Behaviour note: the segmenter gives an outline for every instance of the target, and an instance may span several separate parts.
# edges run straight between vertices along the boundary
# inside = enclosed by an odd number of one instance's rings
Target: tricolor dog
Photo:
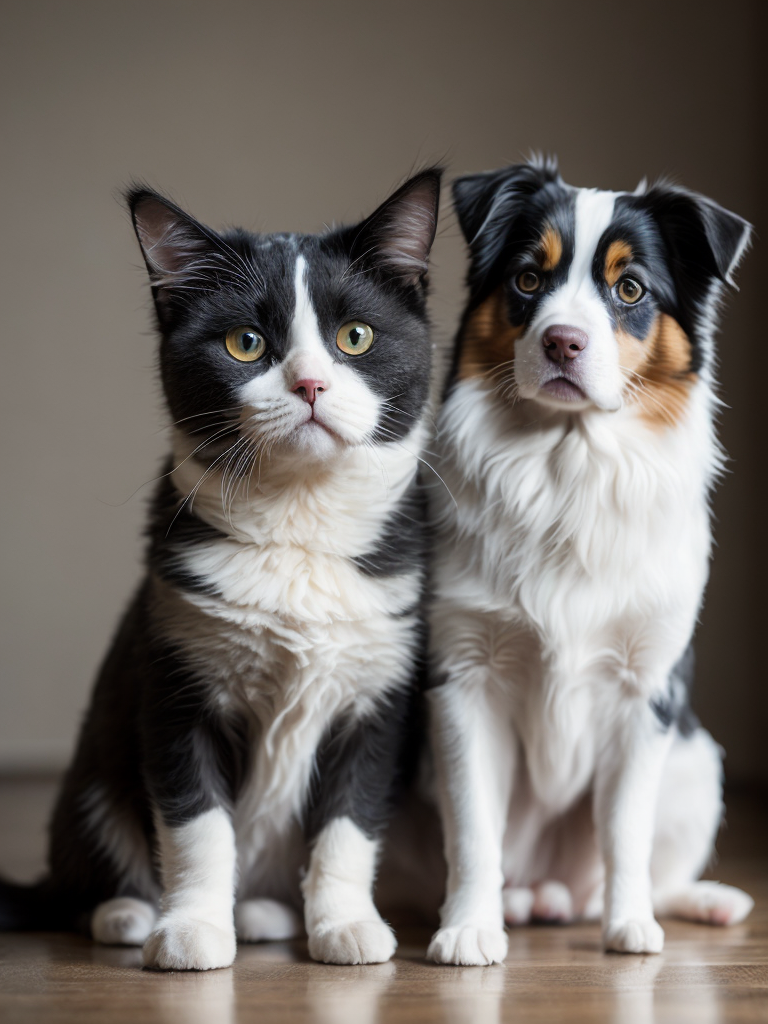
[[[711,544],[709,493],[723,463],[714,426],[713,340],[719,299],[750,239],[747,222],[701,196],[665,183],[627,193],[570,187],[550,161],[461,178],[454,185],[455,207],[471,253],[469,294],[439,427],[439,471],[448,487],[435,489],[437,536],[431,630],[433,686],[428,697],[448,869],[447,893],[429,955],[440,963],[488,964],[505,957],[505,924],[602,916],[604,948],[622,952],[659,953],[665,939],[656,914],[720,924],[740,922],[753,906],[749,896],[729,886],[697,880],[710,857],[722,813],[720,750],[690,711],[691,642],[707,578]]]

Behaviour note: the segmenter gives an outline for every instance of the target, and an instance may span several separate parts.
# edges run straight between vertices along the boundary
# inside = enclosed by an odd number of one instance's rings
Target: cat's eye
[[[516,281],[517,288],[522,292],[526,294],[531,294],[537,291],[541,285],[541,279],[539,275],[533,271],[529,270],[521,273],[517,276]]]
[[[639,282],[629,277],[626,277],[621,279],[617,286],[617,294],[619,298],[623,303],[631,305],[636,303],[645,295],[645,290]]]
[[[343,325],[338,331],[336,340],[338,348],[347,355],[359,355],[369,350],[373,344],[374,333],[371,327],[364,323],[357,321],[353,321]]]
[[[235,359],[245,362],[251,362],[259,359],[264,355],[266,348],[265,340],[254,328],[242,325],[233,328],[228,331],[225,339],[227,350]]]

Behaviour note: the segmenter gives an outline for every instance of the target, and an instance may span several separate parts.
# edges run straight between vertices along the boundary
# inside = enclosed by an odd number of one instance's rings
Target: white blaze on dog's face
[[[688,390],[708,363],[713,300],[721,283],[727,281],[748,240],[748,224],[702,197],[664,184],[632,194],[573,188],[565,184],[552,166],[526,165],[458,180],[454,188],[457,211],[472,252],[470,310],[464,324],[457,370],[459,378],[485,377],[510,400],[528,400],[572,412],[593,409],[614,412],[628,405],[659,425],[675,422],[685,408]]]

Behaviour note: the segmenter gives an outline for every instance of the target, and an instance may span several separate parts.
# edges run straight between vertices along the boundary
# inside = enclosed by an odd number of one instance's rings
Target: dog
[[[443,964],[488,964],[502,960],[508,950],[504,923],[602,918],[604,948],[620,952],[659,953],[665,937],[655,914],[718,924],[741,922],[753,905],[746,892],[698,878],[710,858],[723,811],[721,751],[690,710],[691,642],[708,573],[711,539],[708,497],[724,461],[715,434],[714,336],[719,300],[749,242],[750,225],[705,197],[664,182],[629,193],[570,187],[550,159],[457,179],[454,203],[470,251],[469,292],[438,427],[438,469],[446,485],[432,495],[436,529],[431,634],[430,732],[448,872],[447,893],[427,956]]]

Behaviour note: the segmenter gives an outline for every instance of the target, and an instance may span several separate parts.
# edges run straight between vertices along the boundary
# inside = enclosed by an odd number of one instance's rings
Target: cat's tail
[[[37,883],[30,885],[15,883],[0,878],[0,931],[68,930],[72,928],[72,915],[66,901],[56,894],[49,879],[44,879]]]

